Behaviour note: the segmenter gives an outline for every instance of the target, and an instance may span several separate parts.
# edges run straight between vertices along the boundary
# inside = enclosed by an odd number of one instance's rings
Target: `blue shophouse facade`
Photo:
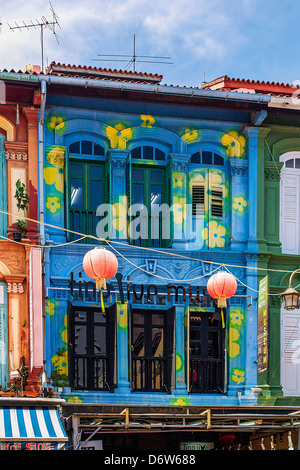
[[[42,184],[40,205],[45,224],[45,329],[45,358],[47,375],[66,401],[82,403],[169,405],[254,405],[258,400],[253,390],[257,385],[257,273],[256,210],[257,140],[258,130],[252,118],[267,105],[268,97],[163,86],[151,83],[144,84],[59,76],[50,73],[41,77],[46,106],[41,108],[43,164],[40,168]],[[118,257],[118,274],[108,282],[104,292],[105,314],[101,310],[100,298],[93,281],[83,272],[82,261],[85,253],[101,244]],[[227,301],[225,328],[221,320],[221,313],[206,291],[207,280],[219,269],[229,270],[238,280],[237,294]]]

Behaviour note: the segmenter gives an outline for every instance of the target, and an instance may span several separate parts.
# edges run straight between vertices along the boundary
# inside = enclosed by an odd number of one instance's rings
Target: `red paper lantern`
[[[111,252],[107,250],[103,247],[96,247],[86,253],[83,259],[83,268],[86,274],[91,278],[96,280],[96,288],[100,290],[106,287],[106,280],[112,278],[116,274],[118,267],[118,261],[115,255]]]
[[[227,272],[222,271],[218,271],[218,272],[209,278],[207,285],[207,290],[209,294],[212,298],[218,299],[218,308],[225,308],[227,305],[226,299],[232,297],[235,293],[237,289],[237,283],[235,277],[231,274]]]

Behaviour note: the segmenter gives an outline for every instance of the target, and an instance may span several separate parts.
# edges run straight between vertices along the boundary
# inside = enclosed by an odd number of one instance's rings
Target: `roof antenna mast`
[[[48,21],[44,15],[41,19],[34,22],[31,19],[29,24],[25,24],[24,20],[22,25],[20,25],[15,22],[16,26],[11,26],[8,24],[9,28],[13,31],[17,29],[21,31],[25,28],[28,29],[33,27],[41,29],[41,50],[42,62],[41,69],[44,73],[44,28],[49,28],[53,32],[58,44],[58,36],[55,30],[56,24],[60,28],[59,22],[58,21],[58,17],[55,12],[50,1],[50,9],[52,13],[52,21]]]
[[[123,62],[127,62],[127,64],[124,70],[127,70],[130,65],[133,64],[133,71],[136,72],[136,63],[141,63],[141,62],[145,63],[160,64],[174,64],[168,60],[171,60],[171,57],[161,56],[150,56],[142,55],[140,56],[136,55],[136,39],[134,33],[133,44],[133,55],[106,54],[97,54],[98,57],[103,57],[100,59],[90,59],[96,61],[104,61]],[[168,61],[161,61],[156,59],[164,59]],[[149,59],[151,60],[139,60],[140,59]]]

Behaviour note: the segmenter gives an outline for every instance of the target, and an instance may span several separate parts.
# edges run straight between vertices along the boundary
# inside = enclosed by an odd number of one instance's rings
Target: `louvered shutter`
[[[300,325],[299,314],[295,314],[288,312],[282,308],[281,313],[281,383],[283,390],[284,396],[300,396]]]
[[[299,175],[295,174],[293,175],[287,174],[283,172],[281,183],[281,200],[280,235],[282,246],[282,253],[291,254],[299,254],[299,181]]]
[[[203,216],[204,214],[204,203],[205,191],[204,184],[200,185],[193,185],[192,188],[192,215],[195,216]]]

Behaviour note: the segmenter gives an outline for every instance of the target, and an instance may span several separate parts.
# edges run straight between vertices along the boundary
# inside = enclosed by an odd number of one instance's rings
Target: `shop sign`
[[[268,371],[268,343],[269,331],[268,318],[269,314],[268,283],[268,276],[265,276],[259,283],[258,306],[258,312],[257,335],[257,344],[258,352],[257,359],[258,375]]]
[[[172,300],[170,295],[174,295],[175,302],[178,302],[180,294],[182,297],[184,303],[188,297],[190,305],[201,305],[201,307],[210,307],[213,300],[204,288],[202,294],[200,291],[200,286],[193,287],[189,285],[190,286],[174,285],[169,284],[161,287],[166,293],[168,301]],[[70,289],[70,293],[74,300],[82,300],[97,301],[97,291],[95,282],[82,280],[82,272],[79,273],[79,282],[75,281],[73,272],[71,272],[71,276],[69,281]],[[152,295],[158,295],[158,289],[157,285],[153,284],[146,285],[142,284],[138,286],[127,281],[127,289],[126,287],[127,300],[130,301],[131,297],[136,301],[141,301],[144,295],[146,296],[149,301]],[[115,275],[117,280],[118,288],[118,295],[123,305],[125,302],[125,294],[123,286],[123,276],[120,272]],[[112,287],[112,283],[106,282],[106,291],[103,291],[103,297],[104,301],[108,299],[111,293]]]
[[[55,442],[27,442],[25,441],[19,442],[15,441],[17,442],[1,442],[0,445],[0,450],[27,450],[31,451],[46,450],[65,450],[66,447],[65,443]]]
[[[191,451],[198,450],[212,450],[214,447],[214,443],[212,442],[180,442],[180,450],[193,450]]]

